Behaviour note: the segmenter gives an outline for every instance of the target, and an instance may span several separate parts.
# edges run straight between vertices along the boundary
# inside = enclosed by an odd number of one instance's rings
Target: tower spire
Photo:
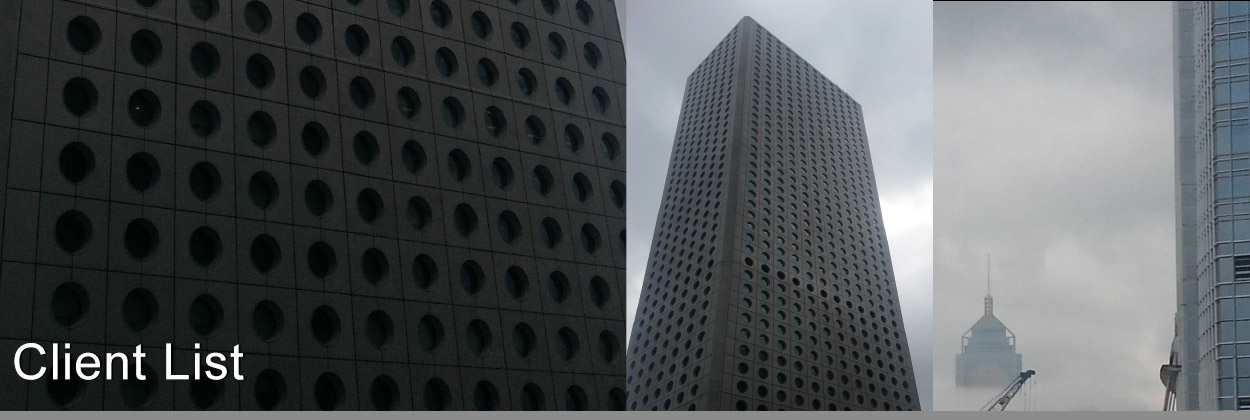
[[[991,281],[990,283],[991,275],[991,262],[990,255],[991,254],[987,253],[987,275],[986,280],[987,290],[987,294],[985,298],[985,314],[992,315],[993,311],[993,299],[991,293]]]

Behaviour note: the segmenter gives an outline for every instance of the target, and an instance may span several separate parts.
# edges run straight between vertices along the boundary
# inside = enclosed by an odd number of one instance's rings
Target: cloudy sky
[[[916,378],[923,408],[931,408],[932,322],[932,99],[932,7],[928,1],[865,2],[861,1],[706,1],[630,0],[617,3],[623,14],[626,53],[628,60],[628,175],[629,195],[627,237],[629,282],[627,315],[631,328],[642,283],[687,76],[743,16],[751,16],[859,102],[865,113],[866,125]]]
[[[965,391],[954,388],[954,363],[962,334],[981,314],[981,300],[985,293],[985,253],[993,253],[993,289],[998,317],[1016,333],[1025,368],[1038,371],[1031,402],[1039,410],[1160,410],[1164,392],[1158,376],[1159,366],[1168,360],[1175,306],[1172,136],[1171,19],[1170,4],[1054,3],[1003,4],[937,3],[934,8],[935,95],[934,157],[935,193],[935,381],[936,409],[977,409],[998,390]]]

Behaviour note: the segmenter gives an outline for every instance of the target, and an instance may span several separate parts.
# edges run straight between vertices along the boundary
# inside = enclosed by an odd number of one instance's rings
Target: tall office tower
[[[1217,1],[1213,2],[1176,2],[1174,15],[1175,87],[1175,145],[1177,249],[1177,306],[1172,366],[1179,365],[1173,385],[1178,410],[1250,410],[1250,206],[1250,174],[1244,170],[1250,163],[1250,63],[1250,47],[1247,43],[1247,20],[1250,16],[1246,2]]]
[[[980,387],[1003,388],[1019,377],[1022,370],[1022,355],[1016,352],[1014,334],[993,313],[993,298],[988,289],[989,284],[987,279],[987,294],[984,299],[984,315],[961,337],[961,353],[956,356],[956,385],[960,387]]]
[[[919,408],[914,379],[859,104],[749,17],[738,23],[689,77],[630,346],[627,378],[630,410],[781,410],[903,410]]]
[[[0,217],[3,221],[0,279],[0,353],[11,359],[20,343],[72,343],[71,352],[130,351],[146,345],[148,380],[20,380],[7,369],[0,377],[1,409],[604,409],[625,407],[623,306],[625,145],[623,119],[625,64],[614,4],[609,0],[0,0],[0,133]],[[173,343],[175,373],[190,373],[195,352],[242,350],[242,380],[165,381],[164,343]],[[49,361],[30,350],[19,361],[32,372]]]

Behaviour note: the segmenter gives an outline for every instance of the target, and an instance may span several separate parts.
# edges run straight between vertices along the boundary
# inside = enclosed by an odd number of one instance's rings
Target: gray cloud
[[[1175,279],[1172,150],[1171,14],[1169,4],[1077,3],[937,3],[934,8],[935,98],[934,154],[935,190],[935,382],[936,409],[976,409],[998,390],[968,391],[954,388],[954,357],[959,351],[959,337],[980,315],[985,286],[985,252],[993,253],[996,315],[1016,333],[1026,369],[1038,371],[1029,399],[1040,410],[1159,410],[1164,390],[1158,379],[1158,366],[1166,361],[1173,330]]]
[[[627,316],[632,325],[661,196],[686,77],[743,16],[751,16],[855,98],[863,107],[873,160],[921,402],[926,409],[933,406],[930,386],[932,361],[932,134],[932,5],[926,1],[891,3],[816,0],[763,2],[743,0],[674,2],[662,0],[630,0],[617,2],[622,11],[628,67],[628,174],[629,196],[627,236],[628,250],[627,273],[629,281]]]

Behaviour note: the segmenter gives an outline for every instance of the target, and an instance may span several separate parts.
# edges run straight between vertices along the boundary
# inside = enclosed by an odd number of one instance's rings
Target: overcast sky
[[[934,174],[937,180],[935,206],[935,379],[936,409],[977,409],[998,390],[967,391],[954,388],[954,357],[960,350],[960,337],[980,316],[985,287],[985,252],[993,253],[993,289],[998,317],[1016,334],[1025,369],[1037,370],[1031,403],[1039,410],[1160,410],[1164,393],[1157,371],[1168,360],[1175,306],[1172,134],[1171,4],[1051,3],[1001,4],[975,3],[936,3],[934,8],[935,82]]]
[[[617,2],[622,10],[628,68],[627,106],[629,202],[627,212],[628,274],[627,319],[632,327],[680,110],[686,78],[743,16],[749,15],[862,104],[892,258],[922,407],[931,409],[932,321],[932,120],[932,7],[929,1],[866,2],[862,1],[757,1],[741,0],[707,1],[631,0]]]

